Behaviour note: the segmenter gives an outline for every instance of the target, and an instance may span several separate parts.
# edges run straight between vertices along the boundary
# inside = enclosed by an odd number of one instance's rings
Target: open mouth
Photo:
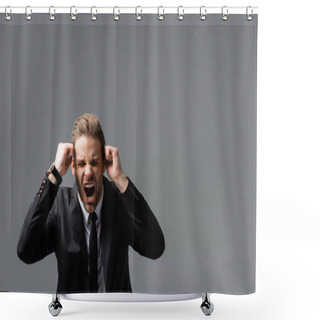
[[[93,199],[94,191],[95,193],[95,188],[94,184],[88,184],[84,186],[84,190],[88,200],[92,200]]]

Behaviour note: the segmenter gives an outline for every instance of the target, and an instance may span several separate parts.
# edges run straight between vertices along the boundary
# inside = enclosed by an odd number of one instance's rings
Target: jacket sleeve
[[[163,233],[157,220],[143,196],[129,179],[128,187],[124,193],[120,194],[120,198],[124,208],[125,214],[128,219],[130,239],[129,240],[130,244],[133,248],[136,251],[143,256],[153,259],[158,259],[163,253],[165,249],[165,242]]]
[[[59,187],[51,183],[49,179],[45,175],[40,188],[29,208],[28,212],[21,230],[20,236],[17,247],[17,253],[19,258],[25,263],[30,264],[42,259],[53,251],[54,245],[54,237],[56,228],[55,209],[54,201],[56,197]]]

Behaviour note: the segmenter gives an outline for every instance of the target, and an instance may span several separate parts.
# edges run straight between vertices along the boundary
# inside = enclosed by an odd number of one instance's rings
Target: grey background
[[[42,177],[54,159],[57,145],[60,141],[69,142],[73,123],[76,117],[86,112],[94,112],[99,118],[105,133],[107,143],[118,147],[123,168],[146,198],[162,226],[166,241],[166,251],[159,260],[153,261],[142,258],[136,253],[130,252],[131,279],[134,292],[163,293],[215,292],[238,294],[250,293],[255,290],[256,96],[256,58],[257,16],[250,23],[241,15],[230,15],[228,21],[223,22],[219,15],[210,15],[204,23],[196,15],[189,15],[181,22],[174,16],[166,16],[165,21],[159,22],[154,15],[146,16],[139,23],[130,15],[123,15],[116,24],[109,15],[102,16],[95,22],[91,22],[86,15],[78,15],[76,22],[71,22],[68,15],[58,15],[55,22],[49,21],[47,15],[38,14],[28,23],[22,15],[14,15],[10,23],[0,19],[0,51],[1,67],[0,90],[1,121],[0,126],[1,173],[0,230],[0,290],[52,292],[56,289],[57,274],[54,254],[29,267],[19,261],[16,255],[16,246],[23,220],[30,202],[40,186]],[[62,183],[72,187],[73,179],[70,171]]]

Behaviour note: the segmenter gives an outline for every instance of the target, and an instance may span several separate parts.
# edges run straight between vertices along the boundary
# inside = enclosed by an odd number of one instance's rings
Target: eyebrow
[[[90,159],[90,162],[95,161],[99,161],[99,158],[97,157],[92,157],[94,158]],[[85,161],[84,159],[76,159],[76,163],[86,162]]]

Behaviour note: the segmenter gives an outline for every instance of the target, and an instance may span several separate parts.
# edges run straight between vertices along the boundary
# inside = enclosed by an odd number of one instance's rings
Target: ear
[[[72,157],[71,167],[73,176],[75,176],[75,168],[74,157]]]
[[[102,170],[103,168],[103,172],[104,174],[107,169],[107,162],[105,152],[105,145],[104,148],[101,149],[101,153],[103,166]]]
[[[107,169],[107,162],[105,158],[103,161],[103,172],[104,174]]]

